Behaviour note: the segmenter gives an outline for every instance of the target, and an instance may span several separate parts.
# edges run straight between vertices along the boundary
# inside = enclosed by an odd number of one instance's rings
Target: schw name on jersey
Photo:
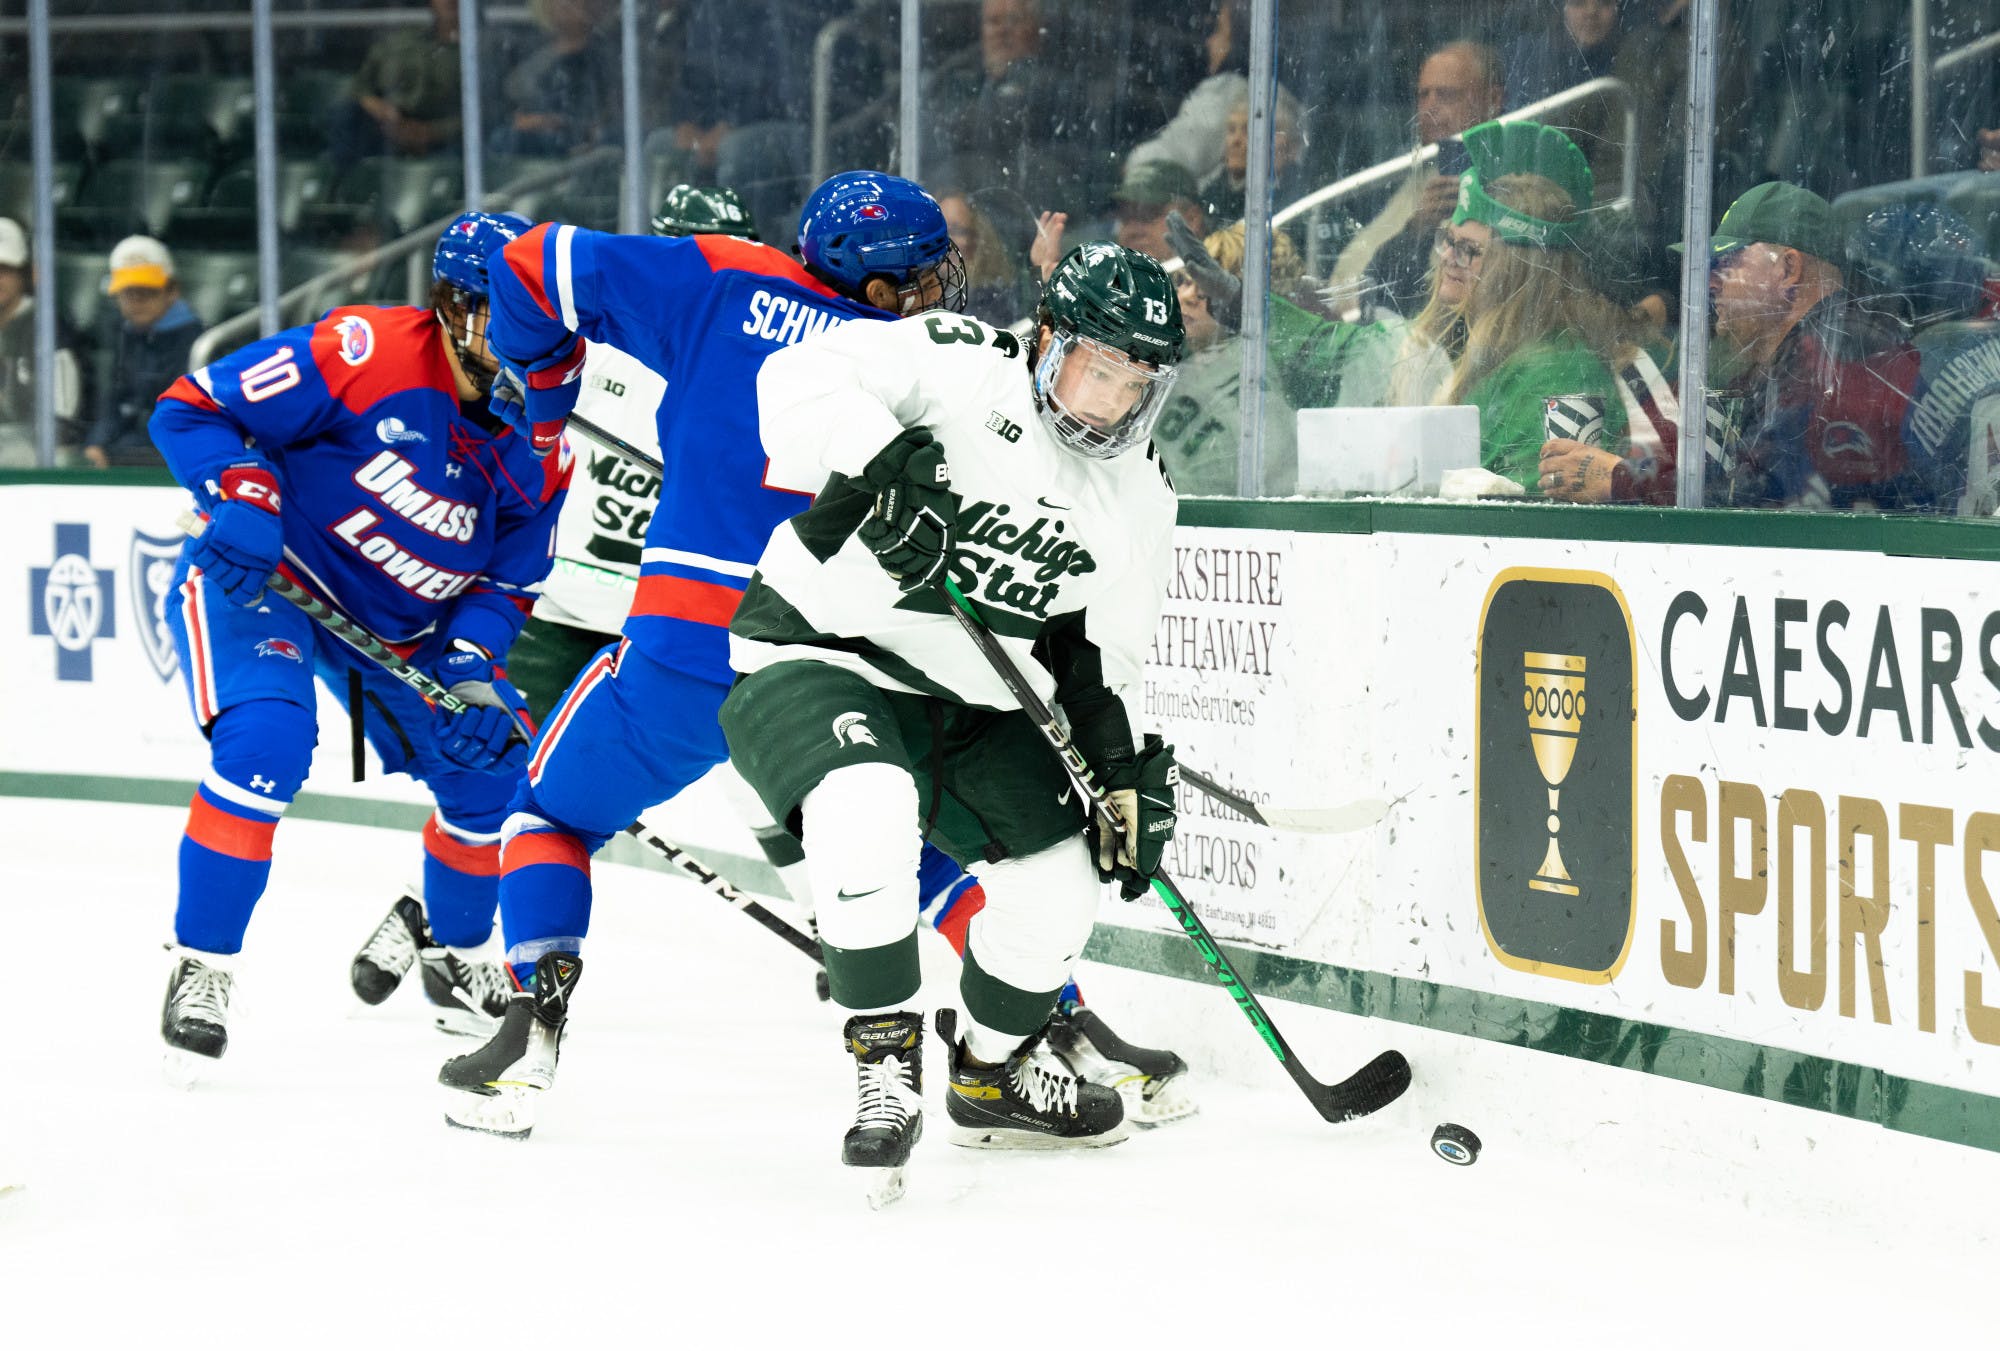
[[[392,450],[383,450],[354,473],[352,480],[382,507],[440,540],[467,542],[475,536],[480,508],[421,489],[413,481],[415,466]],[[439,601],[460,593],[478,574],[459,573],[440,568],[401,548],[388,534],[372,530],[383,518],[381,513],[366,507],[357,507],[332,525],[332,531],[399,586],[424,600]],[[457,467],[448,464],[447,474]]]
[[[830,332],[849,323],[848,319],[790,297],[758,289],[749,300],[749,315],[741,326],[743,332],[787,347],[824,332]]]

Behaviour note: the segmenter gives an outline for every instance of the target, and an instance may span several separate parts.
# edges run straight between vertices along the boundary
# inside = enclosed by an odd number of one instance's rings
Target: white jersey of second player
[[[774,483],[803,487],[832,473],[857,478],[875,455],[907,427],[928,426],[942,445],[961,504],[951,574],[1044,698],[1055,698],[1054,680],[1032,652],[1044,630],[1060,626],[1066,643],[1094,647],[1103,686],[1122,701],[1136,742],[1143,664],[1155,632],[1169,574],[1177,502],[1151,446],[1110,459],[1088,459],[1061,444],[1040,421],[1019,340],[963,316],[937,312],[888,323],[853,324],[773,354],[759,371],[758,388],[762,433]],[[1011,710],[1019,705],[935,596],[906,597],[854,532],[869,500],[861,485],[834,483],[808,511],[773,533],[731,634],[731,665],[744,672],[786,659],[814,659],[853,669],[878,687],[943,697],[966,704]]]
[[[660,487],[660,476],[611,451],[573,420],[565,433],[578,457],[578,469],[557,527],[556,560],[533,613],[537,619],[603,633],[619,633],[635,596],[644,539]],[[659,455],[657,415],[667,385],[664,378],[621,350],[603,344],[590,343],[575,414],[658,459]]]

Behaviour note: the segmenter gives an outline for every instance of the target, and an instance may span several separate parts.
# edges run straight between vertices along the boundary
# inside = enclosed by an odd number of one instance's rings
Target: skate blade
[[[1126,1121],[1138,1129],[1147,1130],[1187,1118],[1199,1112],[1199,1104],[1187,1093],[1178,1076],[1164,1080],[1154,1080],[1136,1076],[1113,1085],[1119,1093],[1124,1106]]]
[[[196,1087],[207,1079],[218,1062],[218,1058],[206,1056],[168,1045],[162,1053],[162,1072],[171,1085],[185,1089]]]
[[[522,1085],[508,1085],[499,1088],[492,1096],[445,1088],[444,1116],[447,1124],[455,1128],[517,1140],[528,1140],[535,1124],[537,1098],[542,1090]]]
[[[1076,1137],[1055,1135],[1043,1132],[993,1126],[973,1126],[953,1125],[952,1144],[968,1148],[1025,1151],[1052,1151],[1110,1147],[1129,1138],[1130,1128],[1122,1119],[1118,1126],[1096,1135]]]
[[[905,1193],[905,1167],[900,1165],[885,1169],[867,1169],[869,1173],[879,1175],[870,1179],[870,1183],[864,1199],[871,1210],[879,1210],[901,1199]]]
[[[500,1025],[500,1020],[467,1009],[433,1006],[434,1026],[438,1031],[454,1036],[477,1037],[483,1040],[490,1038]]]

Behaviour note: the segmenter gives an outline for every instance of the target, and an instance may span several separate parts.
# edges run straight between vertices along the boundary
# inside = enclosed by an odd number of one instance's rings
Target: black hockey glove
[[[1099,880],[1119,882],[1124,898],[1133,900],[1147,892],[1151,876],[1159,867],[1166,843],[1174,837],[1177,821],[1176,799],[1179,775],[1172,748],[1157,735],[1148,733],[1132,772],[1134,786],[1110,789],[1106,801],[1115,811],[1122,829],[1115,831],[1101,815],[1094,818]]]
[[[1201,240],[1176,210],[1168,214],[1166,223],[1169,246],[1178,254],[1189,276],[1217,322],[1232,332],[1240,329],[1242,308],[1242,283],[1239,277],[1224,269],[1206,249]]]
[[[950,557],[959,498],[950,488],[950,474],[943,450],[927,427],[914,427],[899,434],[865,467],[860,481],[875,492],[875,506],[856,534],[905,592],[915,591],[940,579]]]

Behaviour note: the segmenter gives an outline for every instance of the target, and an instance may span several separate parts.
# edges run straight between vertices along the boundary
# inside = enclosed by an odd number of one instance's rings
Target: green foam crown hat
[[[1543,220],[1499,203],[1486,192],[1485,184],[1510,175],[1534,175],[1550,180],[1568,194],[1579,217],[1591,208],[1594,200],[1594,176],[1581,150],[1561,131],[1532,121],[1490,122],[1475,126],[1463,134],[1472,167],[1461,176],[1459,202],[1451,223],[1475,221],[1489,225],[1502,241],[1541,248],[1573,248],[1579,245],[1579,221],[1557,222]]]

